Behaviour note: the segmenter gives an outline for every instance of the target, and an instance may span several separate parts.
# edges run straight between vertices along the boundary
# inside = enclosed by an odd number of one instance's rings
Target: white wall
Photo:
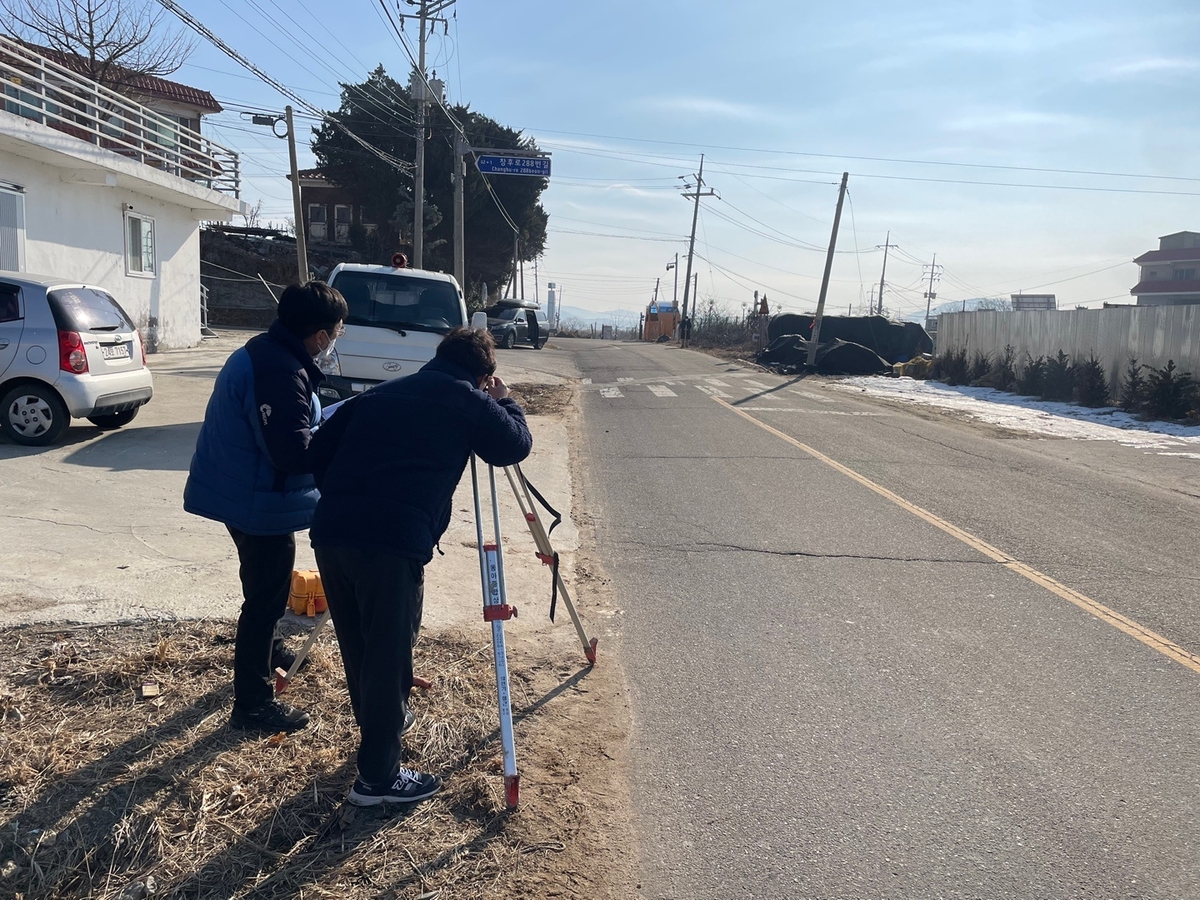
[[[24,186],[26,231],[25,264],[27,272],[74,279],[105,288],[120,302],[142,333],[150,350],[195,346],[200,342],[199,295],[199,224],[190,209],[147,197],[125,188],[72,183],[61,179],[62,169],[0,152],[0,179]],[[152,278],[125,274],[125,225],[123,204],[155,220],[156,275]]]
[[[943,356],[953,350],[966,349],[970,358],[979,350],[995,360],[1008,344],[1016,350],[1018,372],[1026,365],[1027,357],[1053,357],[1061,350],[1079,362],[1093,353],[1103,364],[1115,394],[1130,358],[1159,369],[1173,360],[1180,371],[1200,376],[1200,304],[1169,306],[1124,306],[1115,308],[1059,311],[977,311],[943,314],[938,317],[937,355]]]

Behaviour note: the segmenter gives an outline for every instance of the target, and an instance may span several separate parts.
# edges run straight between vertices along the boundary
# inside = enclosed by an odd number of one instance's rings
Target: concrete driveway
[[[228,356],[257,332],[229,329],[197,348],[154,354],[149,361],[155,377],[155,396],[131,425],[107,433],[77,419],[63,442],[51,448],[27,448],[0,439],[0,486],[5,500],[0,517],[0,545],[5,548],[0,584],[0,625],[40,622],[106,623],[153,618],[235,617],[241,601],[235,550],[224,526],[183,512],[182,493],[192,452],[215,377]],[[479,580],[469,476],[455,498],[453,522],[441,545],[447,555],[435,558],[427,570],[427,625],[469,625],[482,631]],[[550,575],[533,556],[533,545],[505,480],[500,478],[510,602],[538,608],[549,604]],[[536,448],[523,470],[568,518],[571,506],[568,418],[531,416]],[[500,372],[509,383],[566,384],[575,373],[568,355],[548,349],[538,352],[518,350],[500,352]],[[554,532],[559,551],[574,550],[579,536],[569,520]],[[315,567],[305,533],[297,536],[297,567]],[[545,623],[545,617],[529,615],[513,623],[514,636]],[[556,631],[569,641],[561,620]]]

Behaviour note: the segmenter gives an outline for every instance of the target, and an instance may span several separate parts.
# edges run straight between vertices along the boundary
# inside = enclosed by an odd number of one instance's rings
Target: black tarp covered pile
[[[881,316],[825,316],[822,321],[820,340],[816,355],[816,372],[828,375],[862,375],[891,373],[893,363],[906,361],[932,351],[932,340],[922,327],[914,323],[895,323]],[[771,319],[767,330],[769,345],[759,355],[758,362],[786,373],[798,372],[805,369],[814,316],[801,314],[784,314]]]
[[[867,375],[891,373],[891,365],[872,350],[859,344],[836,339],[821,342],[817,349],[815,365],[817,373],[827,375]],[[810,342],[798,335],[783,335],[772,342],[759,356],[757,361],[762,365],[771,367],[785,374],[795,373],[805,370]]]
[[[933,341],[922,327],[915,323],[895,323],[881,316],[825,316],[822,321],[820,340],[822,344],[836,340],[859,345],[872,351],[888,363],[905,362],[924,353],[933,353]],[[809,340],[814,316],[799,314],[781,314],[768,323],[768,341],[773,342],[784,335],[796,335]]]

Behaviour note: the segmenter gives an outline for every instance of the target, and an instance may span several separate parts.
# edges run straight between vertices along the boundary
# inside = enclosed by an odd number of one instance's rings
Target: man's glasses
[[[341,338],[345,333],[345,329],[343,325],[340,324],[336,326],[336,330],[332,332],[326,331],[327,334],[331,334],[333,339]]]

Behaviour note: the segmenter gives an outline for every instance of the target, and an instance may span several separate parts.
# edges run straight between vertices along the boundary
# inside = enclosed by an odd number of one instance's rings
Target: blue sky
[[[554,178],[542,199],[550,215],[550,237],[538,280],[562,283],[565,303],[593,310],[643,307],[661,275],[669,297],[673,284],[664,265],[685,250],[691,210],[677,188],[705,154],[705,181],[721,195],[703,202],[696,247],[700,294],[737,311],[757,288],[786,310],[815,307],[841,171],[850,171],[850,201],[844,210],[828,303],[834,311],[860,306],[879,279],[885,235],[892,231],[884,303],[895,314],[923,310],[922,262],[945,265],[937,302],[1024,291],[1058,293],[1060,307],[1127,301],[1138,274],[1130,259],[1157,246],[1158,235],[1200,227],[1200,6],[1195,0],[930,2],[858,0],[719,4],[705,0],[590,3],[458,1],[448,33],[430,40],[429,63],[447,83],[450,97],[528,133],[553,155]],[[378,0],[183,0],[183,5],[239,51],[317,106],[336,108],[338,80],[360,80],[379,62],[402,81],[410,65],[382,20]],[[209,120],[210,135],[244,154],[247,201],[263,198],[266,218],[290,216],[286,145],[240,117],[243,105],[277,110],[285,101],[210,45],[201,43],[177,79],[212,91],[229,111]]]

